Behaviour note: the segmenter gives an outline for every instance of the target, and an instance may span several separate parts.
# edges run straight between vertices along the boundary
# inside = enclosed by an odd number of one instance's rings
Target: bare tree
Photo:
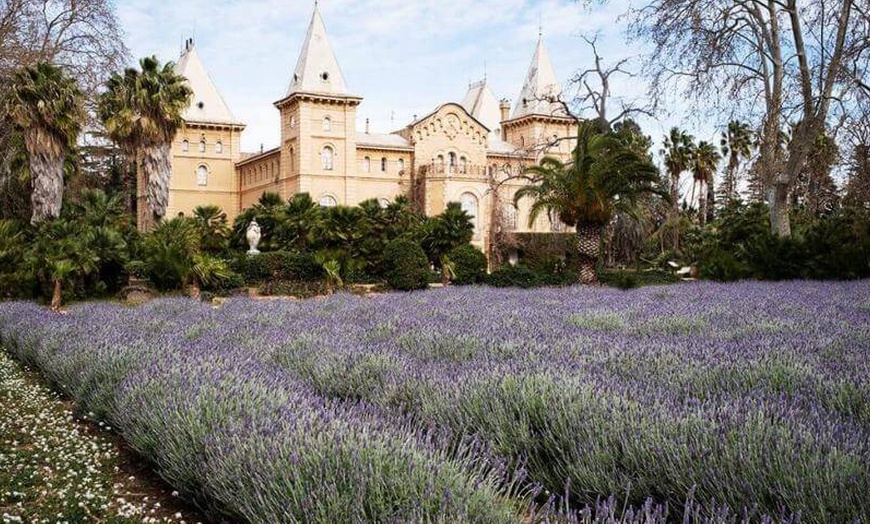
[[[613,99],[611,88],[613,82],[619,78],[624,81],[637,77],[637,73],[630,69],[632,58],[628,57],[620,59],[611,65],[606,65],[598,47],[598,34],[592,37],[581,36],[593,53],[593,64],[590,68],[577,72],[569,83],[577,88],[577,94],[574,102],[578,109],[578,113],[593,112],[596,117],[602,132],[609,132],[615,123],[639,114],[653,117],[654,106],[642,105],[635,101],[619,100],[620,107],[614,115],[609,114]]]
[[[843,111],[866,71],[870,42],[868,35],[868,1],[864,0],[654,0],[631,13],[632,23],[630,32],[634,37],[649,39],[654,45],[650,63],[653,93],[658,100],[676,85],[684,85],[693,99],[759,121],[759,170],[768,192],[772,231],[781,236],[790,236],[788,196],[790,189],[806,163],[812,145],[834,113]],[[788,148],[783,151],[778,146],[780,133],[791,119],[796,122]]]
[[[845,186],[844,204],[849,206],[858,207],[870,210],[870,90],[868,90],[867,95],[857,104],[845,129],[845,140],[843,146],[848,179]]]

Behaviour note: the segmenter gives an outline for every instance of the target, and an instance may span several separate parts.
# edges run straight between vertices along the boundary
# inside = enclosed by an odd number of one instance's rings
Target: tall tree
[[[826,133],[821,133],[814,142],[805,164],[793,187],[791,195],[794,204],[801,206],[810,216],[817,217],[831,211],[839,205],[838,188],[832,176],[832,170],[839,161],[840,155],[839,147],[834,139]]]
[[[866,25],[868,15],[866,1],[834,0],[819,2],[792,0],[652,0],[633,13],[632,34],[651,40],[655,47],[650,62],[654,91],[661,95],[673,89],[675,83],[686,86],[693,99],[760,121],[758,169],[767,187],[772,232],[780,236],[791,235],[788,194],[806,162],[816,137],[823,131],[832,114],[843,110],[837,101],[847,100],[866,73],[870,45]],[[791,117],[797,120],[788,148],[783,152],[778,148],[779,134]]]
[[[713,185],[715,173],[721,160],[721,156],[715,146],[711,143],[704,141],[698,143],[693,156],[692,171],[694,180],[699,186],[699,222],[702,226],[705,225],[708,217],[708,189]]]
[[[185,78],[176,73],[174,63],[169,62],[161,66],[156,57],[147,57],[140,60],[141,71],[129,67],[122,75],[115,73],[106,84],[107,90],[100,96],[100,116],[109,134],[129,156],[135,154],[141,181],[146,185],[146,196],[147,212],[140,214],[144,222],[139,227],[146,230],[165,216],[168,204],[171,175],[171,143],[183,122],[182,113],[188,107],[192,93]]]
[[[670,234],[672,235],[672,246],[675,251],[679,251],[680,247],[679,231],[680,197],[679,188],[682,174],[691,168],[694,154],[694,137],[674,126],[665,137],[661,153],[664,159],[664,164],[669,178],[671,211],[668,218]]]
[[[6,107],[7,112],[23,137],[28,157],[32,191],[31,195],[32,209],[31,224],[59,217],[63,196],[65,158],[74,147],[84,119],[81,94],[74,80],[68,77],[59,67],[46,63],[41,63],[34,67],[27,67],[15,75]]]
[[[519,189],[515,195],[515,203],[526,196],[532,199],[529,221],[532,225],[542,212],[555,214],[564,224],[576,227],[577,234],[580,282],[586,284],[597,283],[596,266],[600,258],[602,231],[617,211],[634,209],[638,197],[648,194],[665,194],[657,188],[659,174],[649,157],[628,146],[611,133],[600,134],[597,122],[582,122],[578,128],[578,140],[570,161],[564,163],[552,157],[545,157],[539,165],[526,168],[526,174],[531,177],[531,183]]]
[[[848,178],[845,188],[844,205],[866,209],[870,209],[870,88],[865,96],[861,98],[856,110],[852,114],[851,120],[846,127],[846,141],[844,148],[848,152],[846,166]]]
[[[748,124],[732,119],[727,125],[726,130],[722,132],[720,143],[722,155],[727,158],[728,162],[720,190],[720,194],[725,201],[726,206],[731,205],[738,197],[739,174],[742,162],[749,159],[753,153],[754,133]]]

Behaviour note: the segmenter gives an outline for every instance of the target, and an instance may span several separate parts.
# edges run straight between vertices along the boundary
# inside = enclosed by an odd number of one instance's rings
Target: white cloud
[[[498,97],[515,98],[520,91],[542,23],[546,42],[558,74],[565,82],[592,62],[591,52],[577,35],[601,32],[602,54],[609,60],[638,54],[638,48],[624,44],[623,24],[618,18],[627,10],[629,0],[615,0],[588,10],[571,0],[327,0],[320,5],[334,48],[351,90],[365,99],[358,112],[358,128],[369,118],[375,131],[391,131],[407,123],[415,115],[424,115],[441,103],[462,100],[469,82],[482,78],[486,62],[489,81]],[[199,53],[235,115],[248,124],[242,143],[247,151],[276,145],[279,140],[278,114],[272,103],[284,96],[314,7],[312,1],[262,0],[186,0],[180,3],[151,0],[126,0],[117,8],[134,56],[157,54],[162,60],[177,60],[184,38],[195,36]],[[636,79],[614,86],[614,97],[633,98],[644,94],[645,85]],[[659,133],[654,122],[648,122],[649,132],[657,137]]]

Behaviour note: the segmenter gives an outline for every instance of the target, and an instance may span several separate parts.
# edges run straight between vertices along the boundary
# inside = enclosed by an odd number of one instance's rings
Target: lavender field
[[[702,283],[628,291],[579,288],[528,291],[464,288],[363,298],[347,295],[302,302],[232,300],[218,308],[182,299],[158,300],[136,309],[96,303],[77,306],[61,317],[29,303],[0,303],[0,343],[114,428],[184,495],[218,518],[254,522],[501,522],[571,520],[675,521],[798,520],[805,522],[869,522],[870,511],[870,281],[842,283]]]

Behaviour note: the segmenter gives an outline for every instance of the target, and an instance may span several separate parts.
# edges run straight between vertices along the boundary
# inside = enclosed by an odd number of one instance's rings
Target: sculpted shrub
[[[384,252],[384,263],[386,267],[386,279],[391,288],[402,291],[424,289],[428,286],[429,270],[428,259],[420,246],[416,243],[409,240],[398,239],[389,243]]]

